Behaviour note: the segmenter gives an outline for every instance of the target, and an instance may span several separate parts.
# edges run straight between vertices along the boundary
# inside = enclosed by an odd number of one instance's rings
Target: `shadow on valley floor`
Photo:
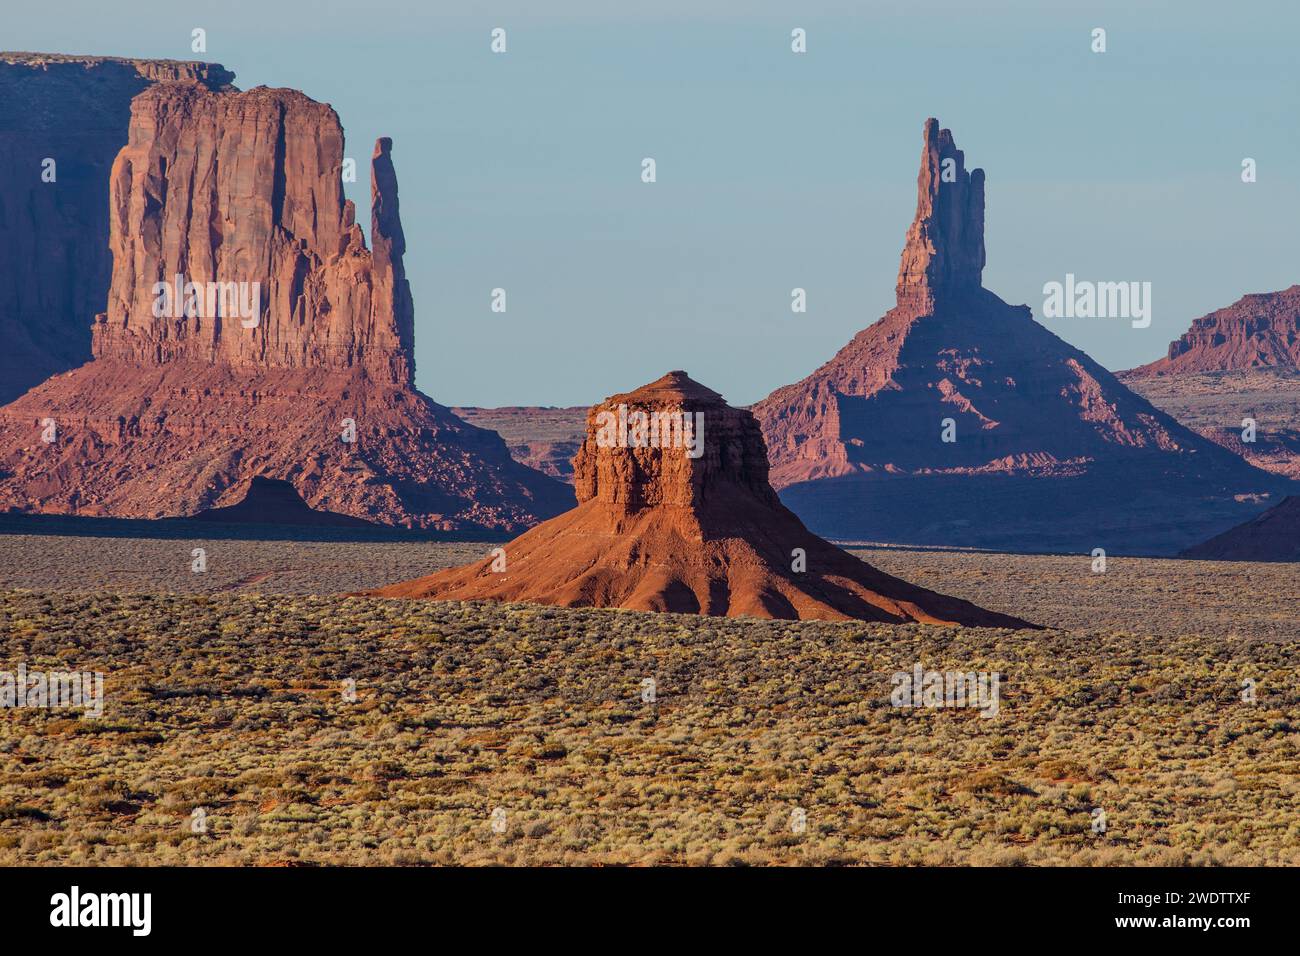
[[[1291,494],[1300,493],[1300,485],[1256,469],[1246,475],[1256,483],[1240,489],[1225,485],[1211,493],[1172,474],[1153,471],[1138,485],[1118,467],[1097,464],[1092,473],[1074,477],[1040,478],[994,474],[880,476],[856,475],[799,483],[779,490],[783,503],[801,517],[811,531],[842,545],[848,542],[887,542],[893,547],[1031,554],[1088,554],[1095,548],[1130,557],[1169,557],[1253,518]]]
[[[0,512],[0,535],[27,535],[180,540],[200,539],[219,540],[328,542],[476,542],[508,540],[508,535],[479,530],[452,532],[377,526],[366,528],[314,527],[295,525],[225,523],[208,520],[199,521],[182,518],[152,519],[130,519]]]

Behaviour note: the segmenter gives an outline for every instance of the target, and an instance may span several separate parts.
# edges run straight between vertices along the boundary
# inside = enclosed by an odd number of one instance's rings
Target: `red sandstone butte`
[[[109,248],[114,262],[105,313],[95,317],[92,362],[47,381],[0,410],[0,509],[144,518],[182,516],[238,502],[253,475],[288,480],[310,507],[389,524],[432,529],[518,531],[572,503],[569,488],[512,460],[499,435],[467,424],[413,388],[414,309],[402,262],[404,243],[390,140],[378,140],[372,160],[371,251],[342,190],[343,130],[333,109],[292,90],[213,91],[198,83],[161,83],[143,90],[132,102],[129,136],[111,168]],[[193,283],[256,283],[262,300],[253,328],[233,314],[155,316],[156,283],[170,283],[178,273]],[[55,442],[42,441],[46,422],[55,423]]]
[[[1275,367],[1294,369],[1300,365],[1300,284],[1281,291],[1246,295],[1231,305],[1195,319],[1185,334],[1170,344],[1167,357],[1129,371],[1127,375],[1135,377],[1226,371]]]
[[[112,262],[109,250],[109,169],[128,135],[132,97],[156,82],[192,82],[214,90],[229,89],[234,74],[215,63],[5,52],[0,53],[0,403],[9,402],[50,376],[80,365],[91,358],[91,318],[104,310]]]
[[[906,583],[876,569],[814,535],[781,503],[768,482],[768,462],[760,427],[749,412],[728,406],[720,396],[677,371],[630,393],[613,396],[589,412],[585,439],[573,461],[578,507],[537,526],[504,547],[505,569],[493,570],[500,557],[494,554],[475,564],[367,592],[382,597],[531,602],[568,607],[611,607],[647,611],[789,619],[860,620],[1026,628],[1026,622]],[[692,458],[685,443],[661,440],[657,447],[636,447],[634,429],[627,447],[611,445],[602,413],[619,416],[621,405],[633,413],[702,416],[701,455]],[[795,571],[796,549],[802,549],[807,568]]]
[[[1277,491],[1286,484],[1184,427],[1128,388],[1089,357],[1034,321],[1029,307],[1009,305],[982,287],[986,182],[982,170],[969,171],[951,133],[931,118],[924,125],[916,211],[902,250],[894,307],[804,380],[776,390],[752,408],[765,434],[774,483],[785,501],[815,532],[849,540],[1038,551],[1088,551],[1097,546],[1117,552],[1170,553],[1244,519],[1258,506],[1240,503],[1234,496]],[[947,418],[955,426],[955,442],[941,441]]]

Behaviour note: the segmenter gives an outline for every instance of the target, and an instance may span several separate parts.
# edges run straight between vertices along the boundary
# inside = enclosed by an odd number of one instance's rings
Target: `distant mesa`
[[[291,482],[301,498],[358,518],[416,529],[515,533],[572,505],[572,491],[563,484],[513,461],[499,435],[467,424],[414,388],[414,304],[402,261],[405,249],[390,139],[377,140],[371,163],[371,249],[343,192],[344,133],[335,110],[294,90],[259,88],[240,93],[221,70],[221,85],[164,78],[135,95],[104,192],[112,269],[104,308],[80,316],[92,333],[93,361],[42,383],[0,410],[0,510],[133,518],[177,517],[232,504],[253,475],[275,475]],[[21,83],[28,100],[9,109],[60,103],[80,90],[75,77],[49,78],[38,71]],[[95,84],[93,70],[80,82]]]
[[[1300,479],[1300,284],[1282,291],[1246,295],[1231,305],[1195,320],[1185,334],[1170,344],[1167,357],[1118,375],[1126,385],[1202,435],[1241,456],[1257,467],[1293,479]]]
[[[1300,562],[1300,496],[1289,496],[1276,506],[1237,527],[1184,551],[1180,556],[1186,558],[1210,560],[1260,562]]]
[[[325,510],[312,509],[300,496],[290,481],[255,475],[249,484],[244,498],[234,505],[204,510],[184,520],[239,524],[276,525],[347,528],[375,528],[375,524],[358,518]]]
[[[1118,373],[1118,377],[1129,387],[1194,431],[1248,460],[1254,466],[1294,480],[1300,480],[1300,368],[1285,366],[1267,366],[1237,370],[1197,372],[1184,371],[1145,375],[1138,370]]]
[[[982,287],[986,185],[983,170],[968,170],[951,133],[929,118],[924,127],[915,218],[907,232],[896,285],[896,306],[805,379],[777,390],[752,407],[767,441],[773,480],[783,499],[814,531],[843,540],[1085,553],[1098,546],[1126,553],[1170,554],[1240,521],[1260,508],[1242,496],[1275,494],[1293,486],[1278,476],[1263,473],[1160,411],[1083,353],[1035,322],[1028,306],[1010,306]]]
[[[585,430],[587,407],[501,407],[497,408],[455,407],[452,412],[472,425],[498,432],[506,443],[511,455],[518,461],[566,483],[573,484],[572,459],[580,447]]]
[[[1167,357],[1132,370],[1127,375],[1133,377],[1158,376],[1268,368],[1300,369],[1300,284],[1281,291],[1246,295],[1231,305],[1195,319],[1186,333],[1170,344]]]
[[[768,482],[768,462],[761,431],[750,412],[728,406],[721,396],[677,370],[630,393],[614,396],[589,410],[585,438],[573,462],[578,507],[536,527],[476,564],[368,592],[380,597],[531,602],[568,607],[603,607],[722,616],[933,623],[1026,628],[1023,621],[906,583],[876,569],[812,534],[780,501]]]

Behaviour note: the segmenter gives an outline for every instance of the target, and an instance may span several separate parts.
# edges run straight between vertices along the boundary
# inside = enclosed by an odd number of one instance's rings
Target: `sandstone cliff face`
[[[730,496],[740,494],[775,504],[777,499],[768,482],[768,461],[760,429],[750,412],[729,407],[719,394],[700,385],[678,370],[633,392],[611,397],[589,411],[586,437],[574,459],[574,486],[578,503],[596,500],[626,514],[650,506],[665,506],[693,513],[725,508]],[[652,447],[651,416],[657,419],[659,444]],[[627,444],[610,442],[610,436],[627,433]],[[689,446],[698,450],[697,458],[687,453]],[[662,436],[670,428],[667,448]],[[646,415],[643,426],[634,417]]]
[[[131,99],[156,82],[188,82],[212,89],[228,89],[235,76],[218,64],[0,52],[0,264],[0,403],[8,402],[51,375],[79,365],[91,357],[91,327],[95,314],[104,311],[112,261],[108,247],[109,171],[118,152],[127,140]],[[54,182],[42,181],[45,159],[54,159]]]
[[[133,101],[130,140],[112,165],[110,243],[114,264],[107,311],[95,324],[95,357],[156,365],[184,359],[241,368],[364,368],[374,376],[397,382],[412,381],[413,308],[400,262],[404,243],[397,211],[396,182],[386,139],[377,143],[372,169],[374,256],[367,250],[351,204],[344,201],[342,185],[343,131],[335,111],[295,91],[262,89],[221,95],[192,84],[163,84],[147,90]],[[206,288],[210,282],[258,290],[257,326],[245,329],[243,315],[185,315],[183,287],[168,315],[156,318],[157,283],[176,285],[176,276]]]
[[[936,295],[979,289],[985,260],[984,233],[984,173],[982,168],[967,172],[964,163],[964,153],[956,147],[950,130],[940,129],[937,119],[931,118],[925,122],[918,185],[917,213],[906,237],[896,288],[898,304],[908,303],[920,307],[933,304]]]
[[[1278,292],[1246,295],[1231,305],[1194,320],[1188,332],[1170,344],[1167,357],[1131,371],[1129,375],[1135,377],[1160,376],[1276,367],[1290,369],[1300,368],[1300,284]]]
[[[721,397],[679,371],[591,408],[586,437],[573,463],[578,507],[539,525],[479,563],[372,591],[373,596],[471,600],[522,601],[563,606],[616,607],[635,610],[792,619],[907,621],[1007,627],[1028,627],[1024,622],[893,578],[813,535],[780,502],[767,480],[768,464],[760,429],[750,412],[728,406]],[[666,441],[660,429],[657,444],[647,444],[635,421],[637,412],[665,421],[688,413],[696,423],[691,442]]]
[[[979,169],[968,174],[950,134],[931,119],[925,125],[917,210],[901,257],[896,306],[800,383],[779,389],[754,406],[771,456],[774,485],[813,530],[850,539],[1033,550],[1124,549],[1169,553],[1247,516],[1258,504],[1243,504],[1235,496],[1278,492],[1286,484],[1184,427],[1124,386],[1114,375],[1034,321],[1027,306],[1010,306],[979,285],[983,259],[984,177]],[[953,441],[943,441],[944,422],[950,418]],[[950,178],[943,177],[944,158],[952,158]]]
[[[0,411],[0,508],[125,517],[182,516],[239,502],[253,476],[287,480],[312,507],[391,524],[443,530],[517,531],[572,504],[570,489],[512,460],[499,436],[467,424],[413,388],[413,302],[402,264],[404,244],[390,141],[378,141],[372,161],[372,254],[341,191],[342,130],[333,109],[292,90],[213,91],[193,83],[165,83],[146,90],[133,102],[129,137],[112,167],[110,244],[114,262],[107,310],[94,324],[94,361],[40,385]],[[230,283],[260,290],[260,305],[247,328],[239,309],[155,314],[158,283],[173,283],[178,272],[187,284]]]

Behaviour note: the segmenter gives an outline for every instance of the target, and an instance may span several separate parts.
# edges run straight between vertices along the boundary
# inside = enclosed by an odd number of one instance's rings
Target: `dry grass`
[[[1159,637],[1117,632],[1104,621],[1043,633],[872,625],[765,622],[512,606],[410,603],[235,591],[213,594],[83,592],[48,587],[0,592],[0,666],[105,671],[107,701],[102,719],[84,721],[65,711],[16,710],[5,713],[0,746],[0,863],[685,863],[1300,864],[1297,653],[1294,641],[1227,636],[1212,620],[1241,595],[1203,599],[1196,633]],[[1002,595],[998,608],[1029,614],[1034,599],[1087,616],[1096,576],[1074,577],[1062,559],[882,552],[872,560],[915,577],[945,577],[962,596]],[[892,708],[890,675],[918,662],[929,668],[994,671],[1002,674],[1002,712],[988,720],[971,711]],[[1180,577],[1163,562],[1133,562],[1128,580],[1154,600]],[[255,574],[257,549],[301,546],[249,541],[238,575]],[[425,571],[439,545],[356,546],[415,549]],[[1238,692],[1246,676],[1258,682],[1258,703],[1243,703]],[[207,833],[191,833],[191,811],[207,812]],[[1092,833],[1093,808],[1106,810],[1108,831]],[[656,680],[657,704],[640,700],[646,677]],[[321,569],[328,582],[360,551]],[[789,826],[796,806],[808,814],[804,833]],[[497,807],[505,809],[504,833],[490,825]],[[341,692],[346,679],[356,681],[354,703]]]
[[[1205,562],[1111,557],[1106,574],[1092,574],[1090,555],[1033,556],[954,551],[920,551],[889,548],[852,551],[882,569],[919,584],[1054,627],[1083,628],[1159,636],[1197,635],[1295,640],[1300,623],[1294,600],[1297,565]],[[409,579],[485,557],[499,543],[386,542],[201,539],[156,539],[0,534],[0,588],[148,593],[187,593],[338,594]],[[191,551],[198,546],[206,550],[207,572],[191,572]]]

